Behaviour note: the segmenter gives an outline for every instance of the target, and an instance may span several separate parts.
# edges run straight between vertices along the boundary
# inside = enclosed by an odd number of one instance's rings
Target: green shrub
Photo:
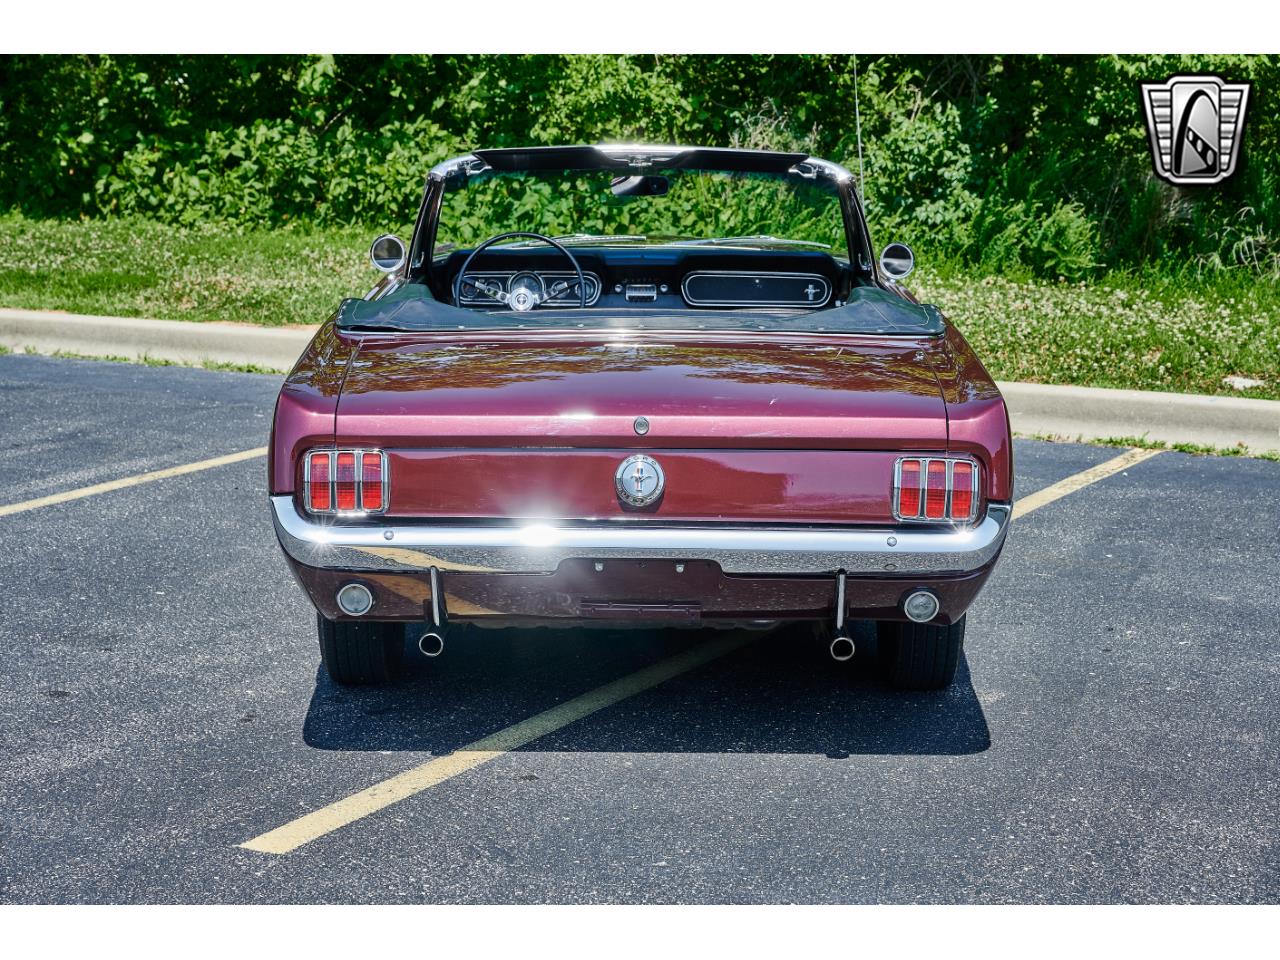
[[[1059,202],[1046,211],[1042,204],[1026,200],[1010,203],[986,202],[981,206],[971,227],[971,240],[966,252],[969,259],[991,273],[1018,273],[1017,266],[1037,278],[1077,281],[1091,275],[1099,264],[1097,229],[1078,203]]]
[[[426,169],[444,156],[476,147],[634,139],[799,149],[858,168],[856,97],[860,108],[867,201],[875,239],[911,242],[923,259],[947,258],[1049,278],[1090,276],[1097,270],[1160,264],[1163,271],[1242,271],[1270,276],[1280,270],[1280,113],[1267,108],[1266,91],[1280,90],[1280,56],[874,56],[856,59],[846,55],[318,56],[17,56],[0,57],[0,208],[33,217],[140,216],[177,225],[211,221],[236,225],[396,223],[413,218]],[[1200,70],[1254,83],[1239,173],[1218,188],[1180,190],[1154,180],[1137,83]]]
[[[389,222],[389,217],[416,209],[426,168],[461,149],[433,122],[420,120],[409,123],[393,123],[371,132],[357,130],[351,121],[342,122],[322,137],[293,121],[259,121],[250,126],[208,132],[198,149],[142,143],[127,152],[115,169],[105,173],[96,184],[98,206],[113,214],[146,216],[183,225],[207,221],[252,224],[267,224],[300,220],[326,223]]]

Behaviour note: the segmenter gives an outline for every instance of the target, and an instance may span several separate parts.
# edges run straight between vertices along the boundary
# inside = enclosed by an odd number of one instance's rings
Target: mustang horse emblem
[[[632,506],[644,506],[655,502],[662,494],[665,484],[664,474],[656,460],[645,455],[634,455],[623,460],[615,474],[615,487],[620,501]]]

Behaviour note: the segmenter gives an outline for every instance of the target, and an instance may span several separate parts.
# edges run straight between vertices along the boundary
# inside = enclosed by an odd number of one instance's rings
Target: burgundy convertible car
[[[957,329],[897,284],[912,268],[911,250],[893,243],[876,259],[853,176],[836,164],[798,153],[688,147],[603,145],[475,151],[431,169],[410,241],[379,237],[370,256],[386,276],[365,299],[346,299],[320,329],[282,387],[274,419],[269,480],[274,526],[289,563],[316,608],[323,664],[338,684],[383,683],[401,667],[407,623],[423,654],[439,655],[449,625],[676,625],[751,628],[803,620],[825,633],[837,660],[854,656],[850,619],[876,621],[878,654],[892,684],[911,689],[942,688],[954,679],[969,607],[997,563],[1012,513],[1012,456],[1008,415],[996,385]]]

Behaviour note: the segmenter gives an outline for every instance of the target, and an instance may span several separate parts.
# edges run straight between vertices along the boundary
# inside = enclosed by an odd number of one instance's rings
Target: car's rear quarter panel
[[[984,464],[987,474],[985,490],[989,500],[1008,502],[1013,498],[1013,457],[1010,423],[1005,402],[995,382],[958,329],[948,323],[944,336],[935,349],[937,379],[947,411],[948,449],[953,452],[969,454]]]
[[[286,378],[277,400],[268,452],[268,481],[271,494],[291,493],[295,490],[302,454],[311,447],[331,445],[334,441],[336,412],[347,365],[356,348],[352,340],[338,335],[332,319],[320,327]]]

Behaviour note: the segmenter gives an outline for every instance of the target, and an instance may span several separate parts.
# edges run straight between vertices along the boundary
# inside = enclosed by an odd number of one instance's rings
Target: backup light
[[[302,502],[309,513],[349,516],[360,516],[384,512],[387,508],[389,479],[385,452],[373,449],[354,449],[328,450],[309,451],[304,459]]]
[[[903,604],[903,610],[906,616],[914,622],[923,623],[932,620],[938,613],[940,606],[938,599],[933,593],[923,589],[915,591],[908,596]]]
[[[373,604],[373,599],[370,591],[364,584],[356,583],[349,583],[337,590],[336,601],[340,609],[349,616],[362,616],[370,610]]]
[[[973,460],[939,457],[909,457],[899,459],[895,465],[893,495],[893,512],[896,520],[912,522],[942,522],[969,523],[975,519],[979,502],[979,467]]]

